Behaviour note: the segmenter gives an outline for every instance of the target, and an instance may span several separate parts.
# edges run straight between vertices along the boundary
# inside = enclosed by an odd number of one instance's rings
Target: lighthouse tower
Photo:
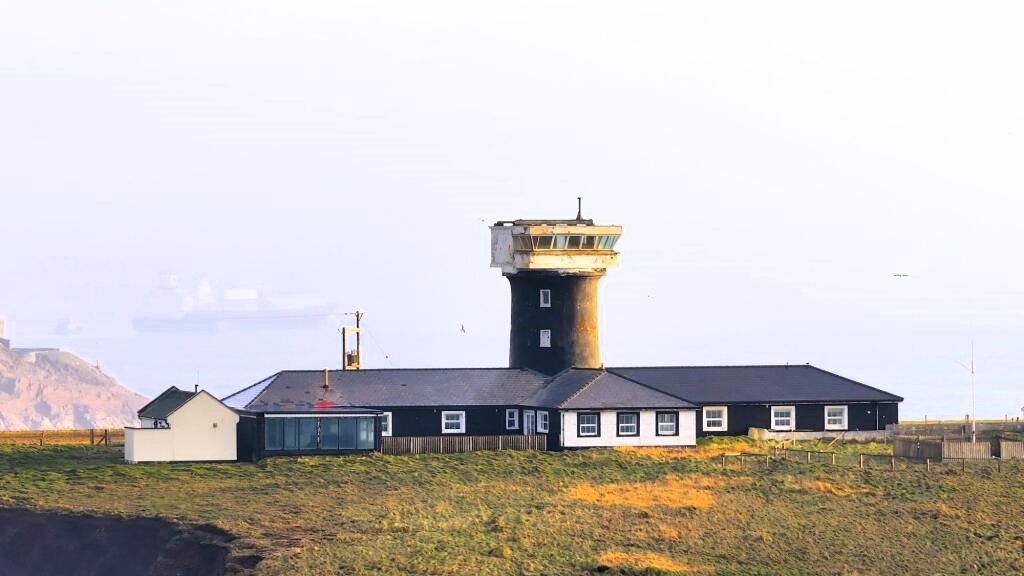
[[[598,282],[608,269],[618,267],[618,253],[613,249],[621,235],[621,225],[596,225],[578,213],[574,220],[526,220],[500,221],[491,226],[491,267],[501,268],[511,287],[510,367],[532,368],[544,374],[553,374],[569,367],[602,367],[598,330]]]

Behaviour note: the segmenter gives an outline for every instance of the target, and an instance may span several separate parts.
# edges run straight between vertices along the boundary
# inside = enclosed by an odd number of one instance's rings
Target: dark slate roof
[[[528,404],[540,407],[572,409],[645,408],[695,408],[693,404],[615,374],[599,369],[572,368],[555,375],[547,385],[529,400]]]
[[[561,404],[560,408],[571,409],[630,408],[696,408],[691,403],[609,372],[603,372],[578,393]]]
[[[901,402],[903,398],[809,365],[778,365],[774,366],[646,367],[608,368],[609,372],[615,373],[699,405],[739,403],[752,403],[881,402]]]
[[[184,391],[178,389],[172,386],[138,411],[139,418],[164,419],[197,394],[196,392]]]
[[[569,368],[551,377],[546,386],[542,388],[527,401],[528,405],[539,407],[558,407],[603,373],[598,370],[577,369]]]
[[[513,368],[470,368],[466,369],[398,369],[336,370],[329,372],[329,389],[323,389],[324,371],[282,371],[272,378],[255,397],[244,405],[245,410],[266,412],[315,411],[317,402],[326,402],[340,407],[517,405],[523,403],[545,384],[545,376],[532,370]],[[230,395],[224,401],[232,404]]]

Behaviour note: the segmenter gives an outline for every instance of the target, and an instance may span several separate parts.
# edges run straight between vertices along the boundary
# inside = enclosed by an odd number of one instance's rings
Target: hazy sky
[[[16,346],[54,345],[80,353],[144,395],[196,383],[221,396],[282,369],[338,367],[343,311],[366,309],[364,363],[368,367],[500,366],[507,363],[509,289],[489,263],[488,224],[500,219],[575,216],[575,196],[584,196],[584,216],[624,226],[621,266],[602,281],[602,352],[607,365],[811,364],[905,396],[903,416],[956,417],[970,410],[970,343],[976,347],[978,416],[1019,415],[1024,401],[1024,235],[1020,195],[1024,186],[1024,4],[989,2],[663,2],[23,2],[0,0],[0,228],[5,246],[0,273],[0,309]]]

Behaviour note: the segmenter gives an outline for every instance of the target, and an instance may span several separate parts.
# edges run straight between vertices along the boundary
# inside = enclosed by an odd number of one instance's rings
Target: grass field
[[[713,574],[1024,574],[1024,466],[971,464],[966,475],[950,464],[928,472],[916,465],[895,471],[773,461],[770,471],[755,463],[723,469],[714,455],[723,451],[756,450],[764,446],[713,441],[685,456],[666,450],[592,450],[562,453],[494,452],[442,455],[272,458],[257,464],[193,464],[123,465],[118,450],[80,446],[0,446],[0,507],[170,518],[185,523],[212,523],[238,536],[231,544],[233,555],[262,555],[259,574]],[[840,452],[885,452],[882,445],[844,445]]]

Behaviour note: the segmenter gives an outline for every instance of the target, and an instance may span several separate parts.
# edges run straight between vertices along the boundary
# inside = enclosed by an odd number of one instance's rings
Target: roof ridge
[[[523,367],[396,367],[394,368],[361,368],[357,370],[332,369],[328,369],[331,373],[344,372],[349,372],[353,373],[364,372],[403,371],[453,371],[462,370],[467,371],[471,370],[506,371],[511,371],[530,372],[543,375],[535,370]],[[286,369],[278,371],[278,374],[286,372],[291,373],[322,373],[324,369]]]
[[[260,398],[271,386],[276,380],[280,376],[281,372],[279,372],[266,379],[263,381],[257,383],[257,385],[263,382],[267,382],[267,384],[248,402],[243,406],[243,409],[246,409]]]
[[[137,410],[136,415],[140,414],[161,398],[173,391],[180,391],[175,385],[171,385],[170,387],[166,389],[151,400],[146,404]]]
[[[605,369],[582,368],[570,367],[562,371],[565,372],[575,369],[584,370],[593,370],[596,372],[585,384],[581,386],[572,394],[563,400],[558,405],[559,408],[565,405],[575,398],[588,388],[603,374],[607,373]]]
[[[234,392],[220,399],[222,402],[253,388],[275,377],[281,373],[281,370],[275,373],[252,384]]]

